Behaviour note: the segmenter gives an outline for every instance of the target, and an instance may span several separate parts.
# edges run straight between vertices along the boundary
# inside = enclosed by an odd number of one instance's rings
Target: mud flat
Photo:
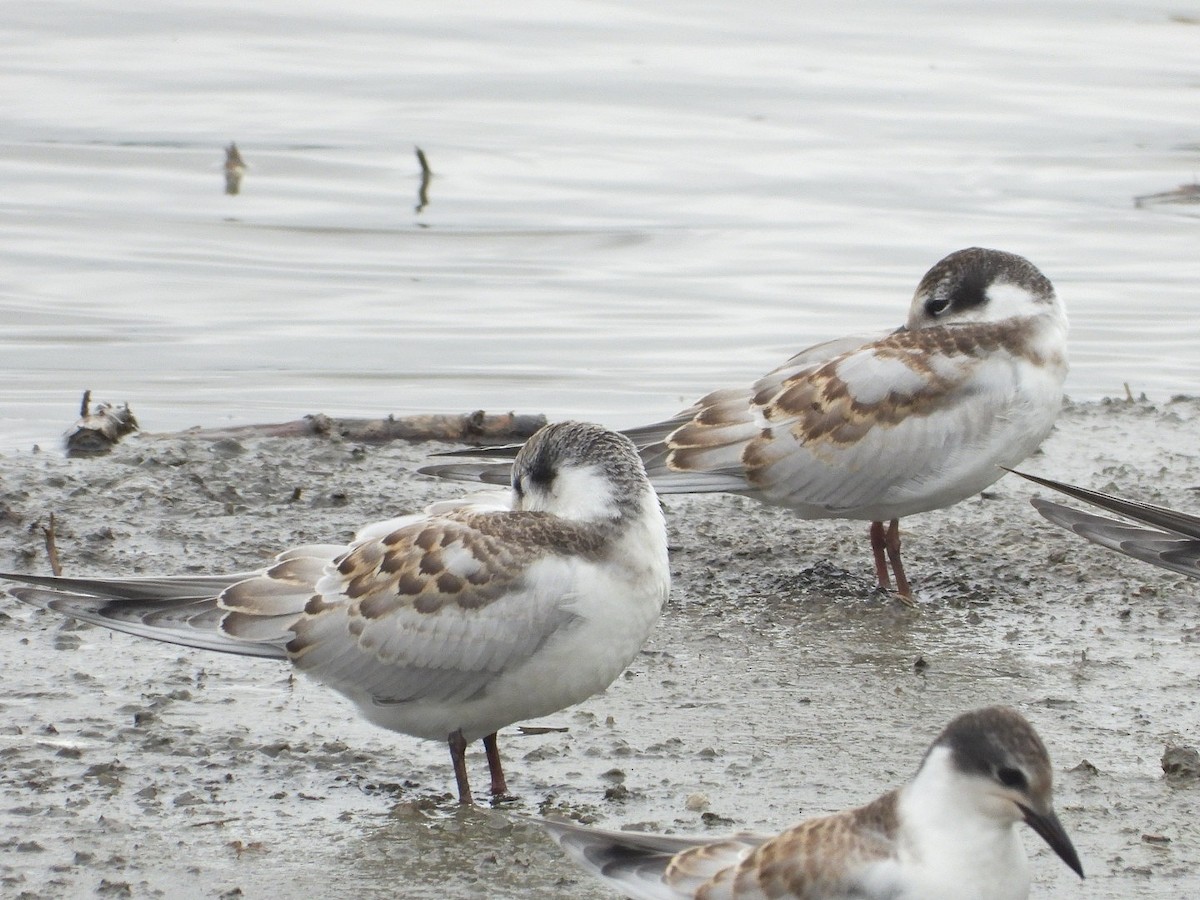
[[[1090,546],[1042,521],[1026,501],[1038,490],[1008,476],[983,497],[903,523],[906,557],[920,605],[912,612],[872,592],[865,524],[805,521],[728,495],[667,500],[676,581],[669,609],[646,651],[603,696],[544,721],[567,732],[501,735],[516,802],[499,810],[458,811],[444,747],[372,729],[337,696],[273,663],[184,650],[69,623],[7,599],[0,608],[4,684],[0,706],[0,894],[13,897],[513,897],[611,897],[575,872],[541,834],[505,814],[559,810],[609,825],[717,833],[740,828],[777,829],[800,818],[864,801],[912,773],[929,738],[962,709],[994,702],[1014,703],[1036,723],[1055,760],[1059,813],[1080,851],[1089,879],[1082,884],[1030,833],[1037,897],[1178,898],[1200,893],[1200,784],[1164,777],[1160,760],[1168,746],[1200,743],[1200,606],[1193,582]],[[0,567],[45,572],[41,526],[55,512],[59,550],[67,573],[189,572],[255,567],[291,543],[348,537],[357,525],[412,509],[455,489],[410,474],[436,448],[426,445],[361,446],[296,439],[209,442],[182,437],[131,440],[103,459],[69,460],[51,451],[0,457]],[[1200,511],[1200,400],[1157,403],[1119,401],[1071,405],[1029,471]],[[470,761],[478,785],[485,765],[478,752]]]

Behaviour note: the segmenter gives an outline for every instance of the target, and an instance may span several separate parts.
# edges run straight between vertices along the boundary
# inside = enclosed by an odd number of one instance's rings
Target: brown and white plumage
[[[1095,543],[1145,562],[1194,578],[1200,578],[1200,516],[1096,491],[1013,470],[1014,474],[1133,521],[1127,522],[1096,515],[1041,498],[1031,499],[1032,505],[1048,520]]]
[[[266,570],[224,576],[126,579],[0,575],[43,587],[10,589],[17,598],[74,617],[140,636],[217,651],[285,660],[352,699],[367,718],[384,728],[450,743],[462,802],[470,802],[462,752],[468,742],[484,738],[496,794],[507,790],[495,746],[495,731],[516,721],[556,712],[605,688],[643,646],[665,602],[669,586],[665,528],[660,508],[633,445],[625,437],[592,424],[563,423],[544,428],[529,440],[515,461],[511,493],[436,504],[426,512],[368,526],[350,545],[310,545],[286,551]]]
[[[594,829],[563,821],[539,821],[575,861],[625,896],[641,900],[765,900],[769,898],[799,898],[803,900],[1024,900],[1029,892],[1028,864],[1016,827],[1022,820],[1031,826],[1072,869],[1083,876],[1076,851],[1053,811],[1051,762],[1043,744],[1027,721],[1011,708],[989,707],[956,717],[933,742],[912,782],[861,807],[804,822],[776,835],[741,834],[717,840]]]
[[[1034,451],[1051,429],[1059,411],[1066,372],[1066,316],[1048,279],[1022,256],[973,247],[949,255],[932,268],[918,284],[905,327],[875,339],[843,338],[809,348],[747,387],[714,391],[667,421],[626,431],[638,446],[653,484],[660,494],[729,491],[790,508],[805,518],[868,519],[880,586],[890,586],[885,551],[903,596],[911,594],[900,558],[898,518],[951,505],[983,490],[1001,475],[1000,465],[1014,465]],[[427,466],[422,472],[461,480],[502,481],[504,473],[480,464]]]

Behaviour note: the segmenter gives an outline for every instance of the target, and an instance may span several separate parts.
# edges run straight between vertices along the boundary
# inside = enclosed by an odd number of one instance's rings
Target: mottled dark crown
[[[1035,777],[1049,771],[1050,763],[1048,753],[1043,743],[1028,721],[1013,708],[996,706],[968,712],[954,719],[932,745],[948,747],[958,770],[993,778],[999,769],[1019,766]]]
[[[1054,286],[1032,263],[1018,255],[1002,251],[975,247],[954,252],[940,261],[926,273],[917,287],[916,296],[926,298],[925,304],[926,312],[935,316],[951,311],[964,311],[983,304],[987,296],[987,289],[994,284],[1008,283],[1024,288],[1037,299],[1049,303],[1054,299]]]
[[[632,441],[624,435],[596,424],[569,421],[547,425],[530,438],[518,453],[513,466],[513,485],[522,480],[548,489],[564,466],[595,467],[613,482],[615,495],[620,499],[640,497],[650,487],[643,464]]]

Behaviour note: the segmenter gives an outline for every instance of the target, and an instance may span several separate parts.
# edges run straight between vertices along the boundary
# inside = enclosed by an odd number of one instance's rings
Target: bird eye
[[[1004,767],[997,770],[996,777],[999,782],[1006,787],[1019,790],[1024,790],[1029,786],[1026,777],[1023,772],[1014,768]]]
[[[950,302],[950,297],[944,293],[930,298],[925,305],[925,309],[928,314],[935,317],[945,312],[949,306]]]

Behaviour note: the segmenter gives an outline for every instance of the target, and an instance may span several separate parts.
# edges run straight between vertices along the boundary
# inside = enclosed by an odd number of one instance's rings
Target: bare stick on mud
[[[50,567],[53,575],[57,577],[62,575],[62,568],[56,543],[56,525],[55,514],[50,512],[48,525],[42,526],[42,530]]]

